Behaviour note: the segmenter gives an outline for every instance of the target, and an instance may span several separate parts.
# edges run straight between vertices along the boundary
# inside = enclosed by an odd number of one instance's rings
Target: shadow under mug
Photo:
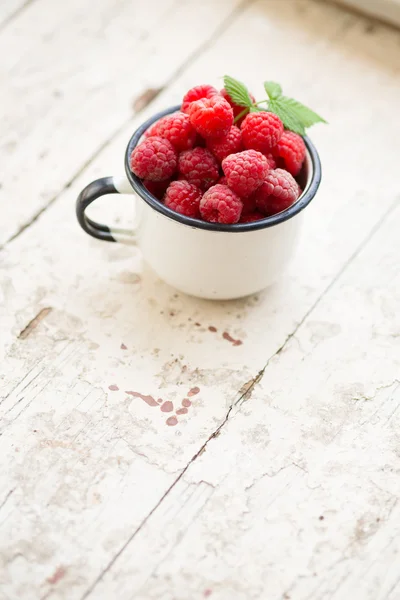
[[[174,106],[155,115],[140,126],[130,139],[125,155],[126,176],[100,178],[83,189],[76,202],[76,212],[79,223],[86,233],[101,240],[138,245],[144,259],[160,278],[179,290],[190,295],[210,299],[232,299],[246,296],[261,291],[275,281],[284,271],[295,249],[302,217],[302,211],[314,197],[321,181],[321,167],[318,153],[310,140],[305,136],[306,157],[300,178],[303,193],[293,205],[280,213],[255,222],[230,225],[210,223],[184,216],[171,210],[150,194],[139,178],[132,173],[129,167],[129,157],[144,133],[153,123],[162,117],[179,110],[180,106]],[[87,207],[100,196],[116,193],[125,194],[135,194],[135,225],[133,230],[112,228],[94,221],[85,214]]]

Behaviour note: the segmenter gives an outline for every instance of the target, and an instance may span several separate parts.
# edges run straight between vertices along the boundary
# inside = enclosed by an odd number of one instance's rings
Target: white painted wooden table
[[[1,128],[0,315],[1,344],[0,600],[154,600],[398,600],[400,596],[399,279],[400,33],[331,5],[311,0],[125,0],[54,2],[50,0],[2,0],[0,7]],[[153,277],[135,249],[98,242],[84,235],[74,219],[74,201],[79,190],[95,177],[123,172],[123,150],[132,131],[142,120],[160,108],[178,102],[186,88],[203,81],[217,84],[224,72],[243,79],[260,95],[263,79],[278,79],[288,91],[326,116],[331,126],[312,131],[325,171],[318,199],[307,209],[302,242],[289,275],[267,292],[240,302],[213,303],[182,296]],[[97,215],[130,224],[132,198],[116,197],[98,208]],[[149,89],[161,91],[144,109]]]

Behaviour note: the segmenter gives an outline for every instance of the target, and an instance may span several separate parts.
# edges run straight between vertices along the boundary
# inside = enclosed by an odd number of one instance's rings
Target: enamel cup
[[[83,189],[77,200],[76,212],[79,223],[88,234],[101,240],[133,244],[139,247],[145,260],[161,279],[184,293],[208,299],[232,299],[246,296],[262,290],[275,281],[284,271],[295,249],[302,219],[302,211],[314,198],[321,180],[321,167],[318,153],[308,137],[304,138],[307,150],[305,163],[299,180],[304,192],[293,205],[280,213],[255,222],[230,225],[209,223],[181,215],[171,210],[150,194],[139,179],[129,169],[129,158],[132,151],[148,128],[161,117],[179,110],[178,105],[157,114],[140,126],[129,141],[125,156],[126,176],[106,177],[96,180]],[[134,195],[135,207],[135,230],[116,229],[95,222],[85,214],[86,208],[100,196],[117,193]]]

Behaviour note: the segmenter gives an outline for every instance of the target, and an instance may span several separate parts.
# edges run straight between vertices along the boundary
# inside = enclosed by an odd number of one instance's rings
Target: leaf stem
[[[251,107],[246,107],[235,117],[234,121],[234,125],[235,124],[245,115],[249,112],[250,108]]]

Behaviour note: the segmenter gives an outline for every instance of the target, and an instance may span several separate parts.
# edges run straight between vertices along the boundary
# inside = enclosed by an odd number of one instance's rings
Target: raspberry
[[[220,94],[224,99],[228,101],[233,110],[234,120],[241,113],[243,112],[245,107],[235,104],[229,95],[225,88],[223,88],[220,92]],[[239,127],[246,115],[243,115],[236,123]],[[250,93],[250,97],[253,103],[257,102],[256,101],[255,97]]]
[[[243,214],[243,212],[239,222],[241,223],[245,223],[254,222],[265,218],[265,215],[258,211],[255,211],[248,214]]]
[[[224,185],[217,184],[210,188],[203,196],[200,202],[200,212],[203,219],[209,222],[215,223],[232,224],[237,223],[240,218],[243,205],[239,197],[234,192]]]
[[[282,169],[276,169],[268,174],[263,185],[255,192],[255,197],[257,208],[266,215],[273,215],[286,209],[294,203],[298,197],[298,184],[290,173]]]
[[[201,191],[194,185],[188,182],[189,181],[173,181],[169,186],[164,197],[164,202],[166,206],[180,214],[195,218],[200,218],[199,204],[202,197]]]
[[[299,174],[306,154],[306,147],[303,138],[299,135],[290,131],[284,131],[281,138],[277,144],[272,150],[273,155],[282,159],[282,165],[291,175],[295,176]]]
[[[226,176],[221,176],[223,177],[220,177],[217,183],[221,185],[225,185],[228,186],[228,184]]]
[[[164,117],[154,124],[149,131],[149,136],[158,136],[167,139],[174,147],[178,152],[190,149],[194,147],[196,140],[197,134],[190,122],[188,115],[178,111],[177,113],[170,115]]]
[[[234,125],[233,125],[225,137],[217,140],[213,139],[208,141],[207,146],[209,149],[220,162],[230,154],[236,153],[242,150],[241,133],[240,129]]]
[[[208,98],[201,99],[191,103],[189,110],[190,121],[198,133],[207,139],[212,138],[221,138],[227,135],[233,124],[233,111],[228,102],[218,95]]]
[[[169,179],[162,181],[157,181],[143,180],[143,184],[150,193],[159,200],[163,200],[162,199],[170,183]]]
[[[256,202],[255,195],[254,193],[246,198],[242,198],[243,205],[242,216],[247,215],[252,213],[256,211],[257,210],[256,206]]]
[[[179,173],[185,177],[188,181],[203,190],[206,190],[217,182],[219,178],[219,173],[218,164],[215,158],[210,151],[204,148],[197,147],[195,148],[184,152],[179,155],[178,163]]]
[[[223,160],[222,165],[223,171],[227,179],[229,187],[239,195],[245,197],[251,195],[263,182],[269,170],[268,161],[264,155],[254,150],[247,150],[236,154],[232,154]]]
[[[270,169],[271,170],[275,169],[277,166],[276,161],[274,157],[271,153],[269,153],[265,155],[267,159]]]
[[[209,85],[200,85],[190,89],[185,95],[182,102],[181,110],[186,113],[188,112],[189,105],[193,102],[203,98],[210,98],[213,96],[218,94],[218,92],[213,86]]]
[[[170,178],[176,170],[177,162],[177,154],[173,146],[168,140],[156,136],[154,137],[148,137],[133,150],[130,157],[130,168],[134,174],[143,179],[147,179],[153,181],[160,181]]]
[[[243,144],[245,148],[257,150],[264,153],[268,153],[279,141],[283,133],[283,124],[280,118],[276,115],[269,112],[262,111],[248,114],[245,118],[241,126]]]

